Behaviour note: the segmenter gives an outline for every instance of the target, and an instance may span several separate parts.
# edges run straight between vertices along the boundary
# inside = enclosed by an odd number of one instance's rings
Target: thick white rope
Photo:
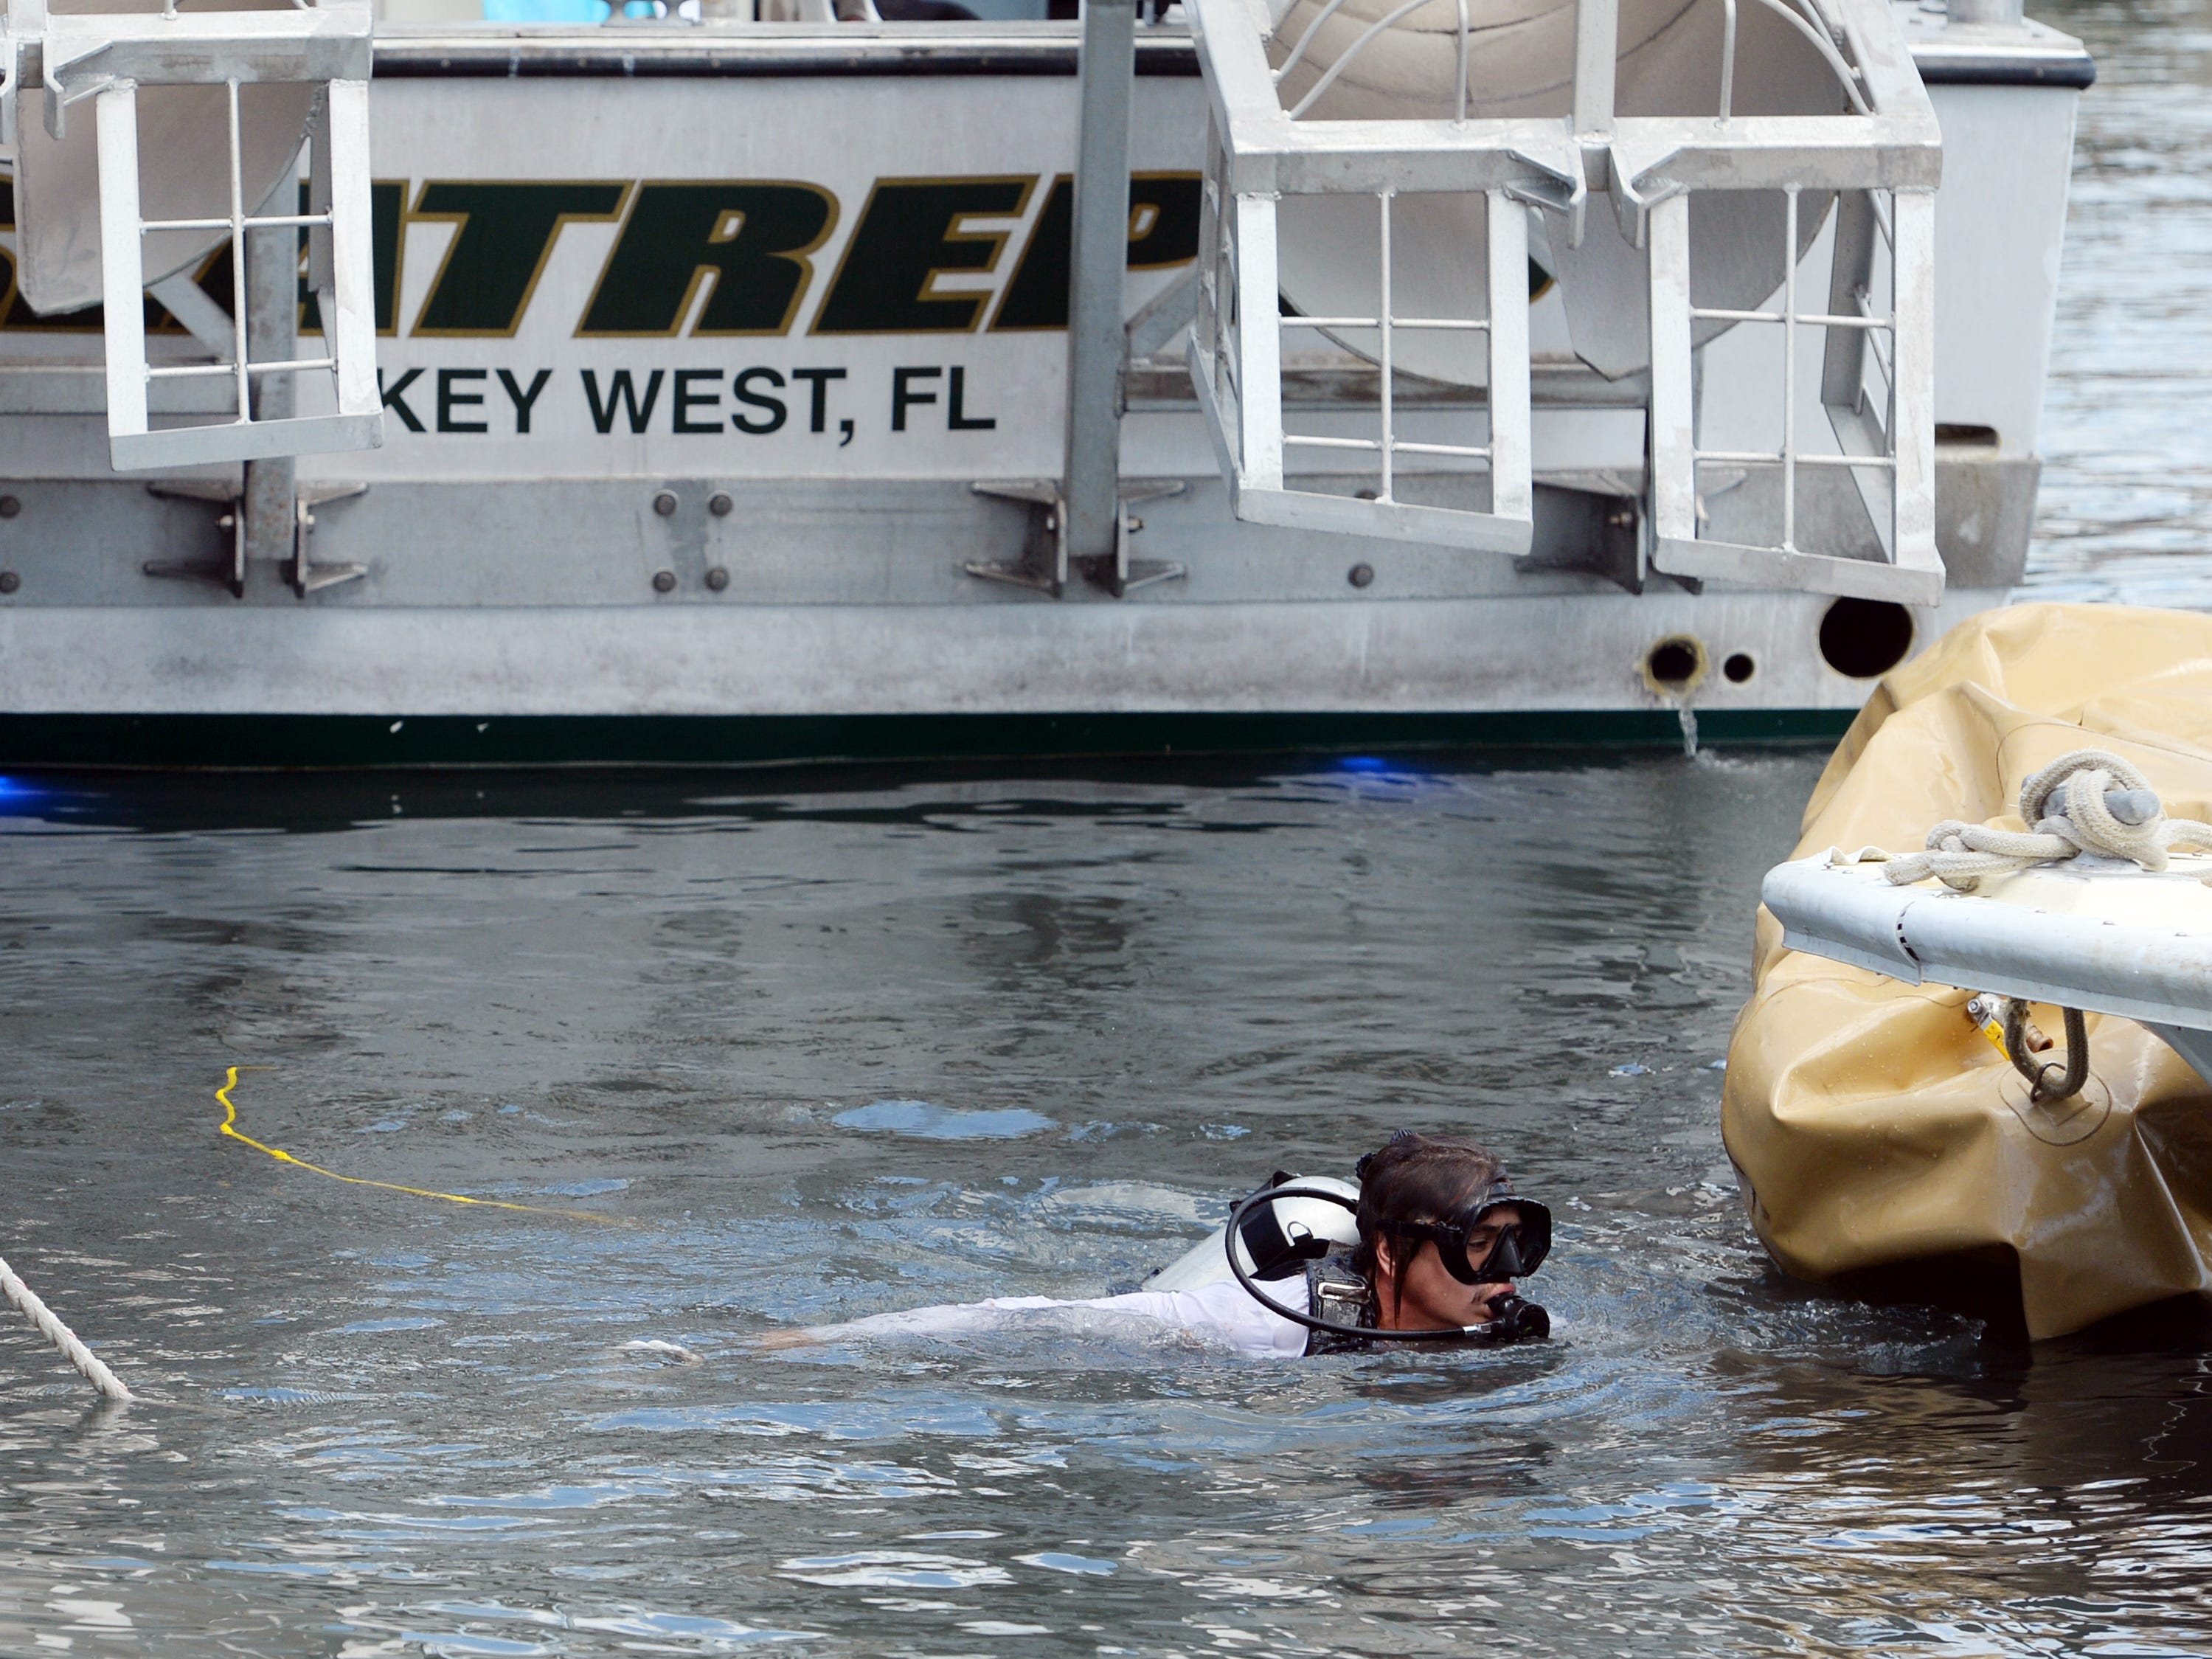
[[[2106,751],[2086,749],[2066,755],[2025,781],[2020,796],[2021,816],[2033,830],[2022,833],[1948,819],[1929,830],[1923,851],[1893,857],[1869,848],[1857,855],[1860,861],[1883,861],[1885,878],[1904,885],[1933,875],[1959,891],[1973,892],[1983,878],[2074,859],[2083,851],[2130,860],[2154,873],[2167,869],[2169,850],[2179,848],[2212,852],[2212,825],[2197,820],[2168,818],[2142,775],[2123,758]]]
[[[119,1378],[58,1318],[3,1260],[0,1258],[0,1293],[65,1356],[82,1376],[108,1399],[128,1401],[134,1397]]]

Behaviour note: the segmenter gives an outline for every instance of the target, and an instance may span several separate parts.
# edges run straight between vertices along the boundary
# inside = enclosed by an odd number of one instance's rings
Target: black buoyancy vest
[[[1349,1253],[1334,1249],[1322,1258],[1308,1263],[1304,1273],[1310,1316],[1340,1323],[1373,1327],[1380,1316],[1370,1284],[1351,1267]],[[1367,1340],[1325,1331],[1310,1330],[1304,1353],[1309,1356],[1326,1353],[1371,1352],[1377,1345]]]

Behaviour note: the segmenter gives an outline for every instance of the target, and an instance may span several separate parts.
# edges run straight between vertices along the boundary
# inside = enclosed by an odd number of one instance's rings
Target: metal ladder
[[[381,399],[376,384],[371,270],[368,89],[370,65],[371,13],[361,0],[335,0],[275,10],[168,9],[157,13],[47,15],[44,0],[13,0],[0,50],[0,132],[13,137],[23,93],[42,88],[46,132],[59,143],[72,106],[93,100],[111,463],[118,471],[165,469],[374,447],[383,441]],[[234,288],[228,349],[215,363],[149,363],[143,326],[144,238],[162,233],[218,234],[229,243]],[[226,88],[224,147],[204,158],[228,178],[228,211],[215,216],[147,218],[142,204],[138,94],[141,88],[192,85]],[[253,362],[247,345],[247,233],[307,230],[309,283],[319,303],[325,344],[321,355]],[[313,87],[306,139],[310,155],[307,211],[258,213],[246,185],[240,88],[264,82]],[[221,378],[233,389],[228,419],[152,428],[148,390],[155,380]],[[317,377],[327,390],[331,413],[288,412]],[[37,235],[40,197],[20,198],[19,235]],[[275,201],[291,207],[288,171]],[[54,212],[79,212],[82,204],[54,202]],[[286,395],[262,396],[281,378]]]
[[[1468,13],[1461,6],[1459,119],[1316,119],[1285,104],[1266,49],[1275,29],[1264,0],[1192,0],[1212,109],[1196,318],[1190,368],[1240,519],[1514,555],[1528,551],[1532,533],[1527,208],[1544,210],[1554,251],[1582,247],[1592,195],[1607,197],[1623,240],[1641,253],[1650,352],[1646,501],[1649,565],[1676,578],[1935,604],[1944,580],[1934,539],[1933,202],[1942,158],[1934,113],[1885,0],[1741,0],[1778,15],[1815,47],[1850,106],[1837,115],[1744,116],[1732,112],[1739,0],[1726,0],[1719,103],[1711,117],[1621,117],[1615,113],[1616,0],[1578,0],[1571,115],[1553,119],[1466,119]],[[1376,199],[1380,234],[1374,314],[1328,318],[1286,316],[1278,294],[1279,205],[1285,198],[1358,195]],[[1389,231],[1393,200],[1419,191],[1483,196],[1487,204],[1487,318],[1396,315]],[[1789,204],[1780,309],[1730,309],[1692,304],[1691,204],[1701,191],[1781,191]],[[1451,445],[1408,441],[1396,429],[1391,347],[1408,330],[1479,331],[1488,346],[1487,435]],[[1779,327],[1780,443],[1771,450],[1700,448],[1697,335],[1701,326]],[[1285,336],[1304,330],[1358,331],[1376,342],[1379,408],[1372,438],[1288,430],[1280,393]],[[1797,544],[1799,485],[1807,469],[1844,468],[1875,529],[1879,559],[1809,552]],[[1720,470],[1780,473],[1782,532],[1771,544],[1706,537],[1699,480]],[[1487,468],[1492,494],[1487,513],[1399,501],[1396,460],[1425,455]],[[1823,308],[1801,305],[1798,205],[1807,192],[1837,193],[1832,268]],[[1373,459],[1376,487],[1362,498],[1296,488],[1287,457],[1334,449]],[[1810,443],[1799,422],[1801,341],[1810,330],[1824,333],[1818,398],[1837,448]],[[1413,9],[1406,4],[1366,31],[1354,53]]]

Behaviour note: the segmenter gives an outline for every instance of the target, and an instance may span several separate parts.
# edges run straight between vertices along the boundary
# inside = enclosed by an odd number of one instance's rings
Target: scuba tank
[[[1151,1291],[1189,1291],[1236,1277],[1231,1264],[1231,1229],[1235,1224],[1237,1262],[1247,1274],[1263,1282],[1302,1276],[1306,1262],[1321,1258],[1334,1247],[1350,1250],[1359,1242],[1353,1211],[1360,1192],[1357,1183],[1329,1177],[1300,1177],[1279,1170],[1239,1209],[1237,1216],[1142,1283],[1140,1289]],[[1255,1204],[1272,1190],[1291,1184],[1333,1194],[1341,1203],[1322,1198],[1289,1196]]]

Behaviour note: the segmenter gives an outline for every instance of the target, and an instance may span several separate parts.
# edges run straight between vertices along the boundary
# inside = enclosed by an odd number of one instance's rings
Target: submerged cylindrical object
[[[1390,21],[1404,0],[1292,0],[1267,46],[1284,106],[1309,120],[1557,118],[1571,112],[1576,0],[1433,0]],[[1583,245],[1569,249],[1556,219],[1532,240],[1531,290],[1557,277],[1575,353],[1613,379],[1647,368],[1650,349],[1643,261],[1600,200],[1587,212]],[[1614,110],[1620,117],[1719,117],[1728,8],[1722,0],[1620,0]],[[1486,203],[1480,194],[1398,195],[1391,205],[1392,315],[1402,319],[1486,319]],[[1362,194],[1285,196],[1279,206],[1280,289],[1297,313],[1316,317],[1372,317],[1380,297],[1380,215],[1376,198]],[[1691,201],[1692,291],[1701,308],[1749,310],[1775,291],[1785,275],[1785,209],[1781,191],[1697,191]],[[1845,91],[1822,52],[1802,30],[1765,4],[1738,6],[1729,99],[1731,117],[1839,115],[1850,108]],[[1450,384],[1487,384],[1486,337],[1467,331],[1407,329],[1393,334],[1395,368]],[[1789,258],[1802,258],[1822,229],[1831,197],[1813,191],[1801,198],[1797,245]],[[1329,337],[1370,361],[1379,357],[1378,330],[1334,328]],[[1734,325],[1699,319],[1693,336],[1700,344]]]
[[[18,288],[25,301],[42,314],[65,313],[100,302],[102,226],[93,106],[88,100],[70,109],[60,140],[46,131],[40,100],[25,99],[18,130],[14,180]],[[231,212],[228,91],[222,83],[143,85],[137,90],[140,210],[147,221],[226,219]],[[292,177],[316,89],[310,84],[250,82],[239,87],[240,176],[245,211],[252,214]],[[141,243],[144,276],[150,283],[194,265],[228,238],[227,228],[148,231]],[[53,0],[48,9],[57,15],[160,15],[163,0]],[[230,10],[290,10],[293,0],[223,0]],[[287,200],[275,209],[288,215],[300,210]]]

